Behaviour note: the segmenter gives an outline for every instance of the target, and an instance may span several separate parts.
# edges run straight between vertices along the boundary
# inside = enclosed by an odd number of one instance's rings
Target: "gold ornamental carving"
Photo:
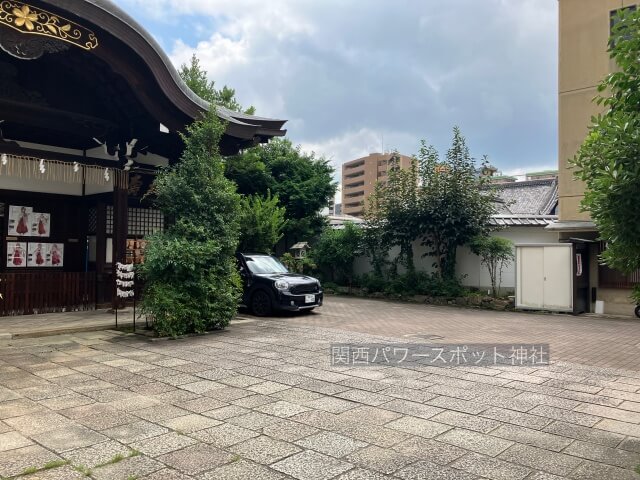
[[[33,7],[27,4],[10,0],[0,0],[0,23],[20,32],[27,34],[39,35],[67,42],[86,50],[90,50],[98,47],[98,40],[93,32],[64,18],[39,8]]]

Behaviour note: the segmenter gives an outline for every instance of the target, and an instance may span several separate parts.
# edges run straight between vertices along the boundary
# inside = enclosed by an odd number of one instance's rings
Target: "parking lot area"
[[[544,480],[573,479],[640,479],[634,471],[640,461],[640,369],[638,347],[640,324],[630,320],[488,312],[337,297],[330,297],[318,313],[259,319],[242,314],[227,330],[176,340],[158,340],[110,331],[0,341],[0,476],[36,479],[288,479],[311,480],[445,479]],[[440,344],[449,353],[456,345],[548,345],[551,364],[438,363],[428,358],[374,360],[361,354],[404,345],[411,351]]]

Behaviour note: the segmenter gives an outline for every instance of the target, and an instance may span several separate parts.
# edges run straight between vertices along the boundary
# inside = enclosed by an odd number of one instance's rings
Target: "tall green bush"
[[[272,253],[274,247],[283,236],[282,231],[286,223],[285,216],[285,208],[280,205],[278,196],[272,196],[269,190],[266,196],[255,195],[243,197],[241,205],[241,232],[240,237],[239,250],[243,252],[264,253]]]
[[[362,252],[362,229],[351,222],[345,222],[344,229],[334,229],[327,226],[310,252],[316,264],[323,270],[330,272],[331,280],[340,283],[344,283],[351,285],[353,278],[354,261]]]
[[[140,271],[145,282],[145,289],[142,306],[144,311],[152,317],[155,330],[161,335],[173,336],[225,327],[236,312],[240,288],[239,276],[235,265],[234,254],[238,243],[240,200],[233,183],[224,177],[224,163],[217,148],[225,127],[211,111],[202,120],[194,122],[183,136],[185,147],[179,163],[162,171],[156,178],[152,190],[155,204],[167,217],[175,220],[165,231],[152,235]]]

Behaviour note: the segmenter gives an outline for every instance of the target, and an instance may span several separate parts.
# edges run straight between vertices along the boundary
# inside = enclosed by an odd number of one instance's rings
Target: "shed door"
[[[540,308],[544,308],[544,247],[526,247],[524,248],[518,248],[518,254],[517,258],[518,266],[518,307]]]
[[[572,248],[564,246],[560,247],[546,246],[544,250],[544,308],[551,310],[566,310],[571,308],[573,295],[572,288]]]
[[[572,245],[560,244],[551,245],[524,245],[516,247],[516,263],[517,275],[516,308],[562,311],[573,311],[572,268]]]

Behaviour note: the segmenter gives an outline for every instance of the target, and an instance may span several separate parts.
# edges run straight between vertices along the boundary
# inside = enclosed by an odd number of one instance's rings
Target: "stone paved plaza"
[[[260,320],[245,316],[225,331],[177,340],[152,341],[144,337],[106,331],[0,342],[0,476],[36,479],[228,479],[371,480],[388,479],[492,479],[497,480],[640,479],[634,470],[640,462],[640,369],[631,364],[625,369],[601,366],[608,363],[623,364],[623,355],[608,357],[603,352],[623,344],[624,352],[638,355],[638,322],[595,318],[496,313],[329,297],[326,306],[317,314]],[[524,341],[551,343],[553,364],[545,367],[469,366],[452,368],[436,367],[420,360],[394,364],[331,366],[330,345],[337,343],[367,344],[424,343],[427,335],[441,336],[440,342],[474,341],[478,343]],[[570,345],[582,338],[598,344],[600,355],[579,363],[563,359],[571,356]]]

